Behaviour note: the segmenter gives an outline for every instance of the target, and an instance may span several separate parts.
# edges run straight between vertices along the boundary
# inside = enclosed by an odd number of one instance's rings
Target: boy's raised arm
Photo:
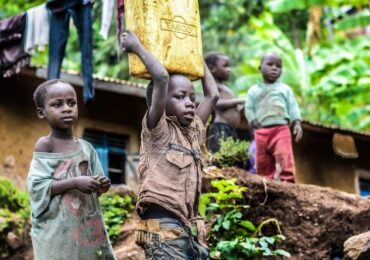
[[[204,76],[202,79],[202,84],[204,96],[204,100],[200,103],[196,111],[197,115],[200,117],[204,124],[206,123],[216,104],[219,98],[219,94],[218,90],[217,85],[213,77],[206,64],[204,62]]]
[[[147,118],[147,125],[150,130],[156,127],[165,110],[166,100],[168,85],[169,77],[168,73],[164,67],[151,53],[146,50],[137,37],[134,32],[129,31],[125,31],[122,36],[122,46],[126,52],[131,52],[136,54],[141,60],[147,69],[152,78],[153,84],[152,100],[148,111]]]

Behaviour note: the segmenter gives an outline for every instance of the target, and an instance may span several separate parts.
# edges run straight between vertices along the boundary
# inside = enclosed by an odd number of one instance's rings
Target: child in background
[[[228,56],[224,55],[225,54],[211,52],[206,55],[205,61],[217,84],[220,97],[215,108],[215,117],[214,121],[210,126],[208,135],[210,138],[208,144],[208,150],[214,153],[220,149],[220,144],[219,140],[222,138],[232,137],[234,139],[238,138],[235,128],[239,125],[240,119],[240,111],[237,106],[244,106],[245,100],[243,99],[235,98],[234,93],[223,83],[229,79],[231,71],[230,64]]]
[[[250,144],[248,150],[249,164],[248,171],[251,173],[256,173],[256,142],[252,133],[252,138],[250,142]]]
[[[37,109],[38,118],[46,120],[51,129],[49,135],[42,137],[36,142],[28,178],[28,189],[30,194],[31,208],[31,221],[32,225],[31,234],[35,259],[41,260],[50,259],[115,259],[110,241],[106,232],[98,200],[100,194],[108,191],[110,187],[110,180],[104,174],[96,152],[89,142],[73,137],[73,125],[78,118],[77,98],[74,88],[67,82],[60,80],[50,80],[38,86],[34,94],[34,99]]]
[[[125,51],[134,53],[141,59],[151,76],[152,80],[147,89],[147,99],[148,109],[142,123],[141,143],[139,169],[139,189],[137,205],[137,210],[140,217],[136,233],[136,243],[144,249],[147,259],[209,259],[204,239],[204,223],[198,213],[198,206],[201,189],[202,173],[202,164],[200,156],[200,146],[205,140],[205,129],[204,124],[213,110],[218,98],[217,86],[209,70],[205,67],[205,75],[202,81],[204,98],[197,108],[195,102],[196,96],[192,82],[183,75],[170,75],[158,60],[145,49],[134,33],[125,31],[122,41]]]
[[[282,61],[280,56],[275,53],[266,53],[262,59],[259,68],[263,77],[263,82],[251,87],[248,92],[245,105],[245,114],[248,121],[254,132],[254,137],[256,141],[256,166],[258,174],[270,179],[280,178],[280,180],[295,183],[295,166],[290,133],[289,125],[292,124],[296,142],[299,142],[302,136],[301,119],[300,111],[291,88],[285,84],[278,81],[282,71]],[[280,169],[280,176],[276,176],[276,164],[278,164]]]

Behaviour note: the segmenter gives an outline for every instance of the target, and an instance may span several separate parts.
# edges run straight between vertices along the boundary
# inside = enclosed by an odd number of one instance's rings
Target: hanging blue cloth
[[[95,147],[95,149],[97,153],[103,169],[104,173],[105,176],[109,177],[108,168],[109,163],[109,159],[108,155],[109,149],[108,147]]]

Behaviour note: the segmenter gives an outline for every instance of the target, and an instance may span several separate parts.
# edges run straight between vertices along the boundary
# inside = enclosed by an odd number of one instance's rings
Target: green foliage
[[[23,0],[14,0],[10,2],[6,0],[0,0],[0,19],[2,19],[19,14],[34,6],[44,3],[46,1],[40,0],[25,1]]]
[[[226,138],[220,138],[220,150],[213,154],[211,159],[212,163],[218,165],[222,167],[235,166],[241,166],[248,161],[248,152],[249,142],[241,140],[235,140],[231,137]]]
[[[21,209],[25,208],[29,206],[28,196],[26,192],[23,192],[14,187],[11,181],[10,180],[3,177],[0,177],[0,208],[3,209],[7,209],[13,212],[15,212]]]
[[[334,27],[337,30],[345,30],[354,28],[359,27],[364,27],[370,24],[370,14],[369,10],[366,10],[362,12],[355,15],[346,17],[342,20],[336,23]]]
[[[210,234],[208,236],[207,242],[210,247],[210,254],[213,259],[228,259],[232,260],[249,258],[254,258],[264,256],[291,256],[288,252],[282,249],[277,249],[277,245],[286,238],[281,233],[277,219],[268,219],[256,226],[250,221],[243,218],[242,210],[249,207],[242,202],[243,194],[248,189],[246,187],[238,186],[234,178],[229,180],[218,180],[212,181],[211,185],[218,190],[215,192],[202,194],[200,199],[199,212],[201,216],[206,217],[207,222],[211,223],[212,226]],[[261,229],[267,224],[274,224],[278,233],[272,236],[264,236]]]
[[[362,6],[367,4],[367,0],[350,0],[352,1],[344,0],[297,0],[293,1],[287,0],[274,0],[270,1],[266,1],[269,8],[272,12],[277,13],[286,13],[291,11],[292,10],[302,10],[307,9],[315,5],[322,6],[335,6],[333,7],[347,5],[358,6]]]
[[[314,55],[309,65],[309,69],[312,87],[307,92],[307,97],[310,101],[310,105],[306,108],[311,112],[306,114],[310,120],[328,123],[359,130],[364,129],[370,129],[370,117],[368,103],[370,99],[370,71],[369,67],[370,61],[370,43],[366,37],[360,37],[350,40],[346,40],[339,45],[332,45],[322,46],[313,50]]]
[[[25,226],[28,222],[30,215],[30,208],[29,201],[27,193],[18,189],[14,186],[10,180],[0,176],[0,219],[2,220],[0,226],[0,256],[7,255],[8,251],[6,240],[6,236],[8,232],[12,229],[16,228],[19,234],[22,234]]]
[[[135,208],[135,201],[131,196],[127,195],[123,197],[117,194],[111,193],[106,193],[99,197],[99,200],[108,234],[112,242],[119,236],[121,232],[121,228],[125,221],[129,218],[130,214]]]

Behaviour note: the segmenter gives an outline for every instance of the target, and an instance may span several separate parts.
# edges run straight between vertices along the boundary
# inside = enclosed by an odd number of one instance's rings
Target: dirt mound
[[[370,230],[370,199],[327,188],[310,185],[282,183],[275,181],[265,180],[259,176],[250,174],[243,170],[235,168],[226,168],[221,171],[224,178],[236,178],[239,184],[249,188],[245,196],[246,204],[252,206],[244,212],[246,217],[253,222],[257,224],[268,218],[275,218],[280,222],[283,234],[287,237],[282,247],[292,254],[292,259],[330,259],[335,256],[342,257],[343,244],[345,240],[354,235]],[[203,193],[210,190],[210,181],[215,177],[209,177],[205,176],[203,182]]]
[[[145,258],[144,251],[140,247],[136,245],[135,240],[135,235],[136,223],[140,218],[134,213],[125,223],[122,227],[121,231],[121,235],[115,243],[113,247],[117,260],[144,260]]]

